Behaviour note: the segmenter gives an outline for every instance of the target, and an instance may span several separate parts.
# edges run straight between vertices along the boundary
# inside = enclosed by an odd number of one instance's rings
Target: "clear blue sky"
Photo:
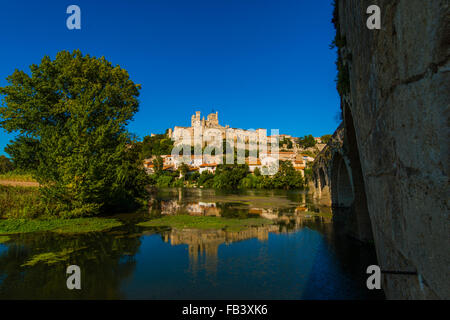
[[[80,49],[83,53],[106,58],[128,70],[133,81],[142,85],[139,110],[128,129],[143,138],[146,134],[163,132],[168,127],[190,125],[190,117],[197,109],[205,114],[217,109],[220,123],[239,128],[255,128],[280,129],[280,133],[302,136],[308,134],[316,136],[333,133],[337,126],[336,115],[339,109],[339,97],[335,88],[335,51],[328,49],[334,35],[331,0],[146,0],[108,0],[78,0],[2,1],[0,12],[1,47],[0,54],[0,86],[6,85],[5,78],[17,68],[28,72],[30,63],[39,63],[44,54],[54,58],[58,51]],[[81,7],[81,30],[67,30],[66,25],[66,8],[73,3]],[[0,155],[12,136],[0,129]]]

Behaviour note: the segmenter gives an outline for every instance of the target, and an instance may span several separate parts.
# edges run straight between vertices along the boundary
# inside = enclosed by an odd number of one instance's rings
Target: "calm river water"
[[[62,235],[51,232],[23,234],[11,237],[10,241],[0,245],[0,299],[282,299],[383,299],[382,293],[367,290],[365,286],[367,276],[365,272],[368,265],[377,264],[374,248],[360,244],[339,234],[333,227],[330,209],[318,207],[302,192],[270,191],[250,191],[235,193],[196,189],[166,189],[154,193],[151,208],[146,212],[115,216],[125,224],[107,231],[76,235]],[[140,227],[135,224],[162,215],[188,214],[199,216],[221,216],[231,218],[262,217],[273,220],[273,225],[249,228],[237,231]],[[81,267],[81,290],[68,290],[66,286],[66,267],[72,263]],[[25,265],[35,257],[47,253],[55,254],[53,259]]]

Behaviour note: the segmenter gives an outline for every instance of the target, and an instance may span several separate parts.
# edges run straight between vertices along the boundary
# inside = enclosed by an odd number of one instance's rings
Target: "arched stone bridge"
[[[450,24],[448,19],[450,8],[445,1],[378,0],[377,4],[381,9],[382,28],[378,31],[365,28],[367,8],[373,4],[372,0],[337,0],[333,19],[337,32],[335,42],[338,49],[338,90],[340,94],[343,123],[336,131],[328,146],[322,151],[313,164],[313,184],[310,188],[323,204],[327,202],[333,207],[333,220],[348,234],[363,241],[373,241],[382,273],[382,287],[387,297],[393,299],[450,299],[450,262],[448,180],[448,129],[450,90]]]
[[[346,134],[345,127],[345,122],[342,122],[333,135],[327,145],[315,159],[312,167],[314,184],[310,188],[315,199],[322,205],[330,205],[333,209],[334,221],[343,232],[359,240],[367,242],[372,242],[373,238],[363,183],[360,169],[353,171],[351,158],[354,158],[354,167],[358,168],[359,157],[351,154],[348,141],[353,139]]]
[[[341,123],[326,146],[316,157],[312,167],[314,184],[310,186],[316,199],[322,204],[331,206],[332,203],[331,198],[331,164],[335,154],[343,155],[342,149],[343,145],[344,125],[345,124]]]

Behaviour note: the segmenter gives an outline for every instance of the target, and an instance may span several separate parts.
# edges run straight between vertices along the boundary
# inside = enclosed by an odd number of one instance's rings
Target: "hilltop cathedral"
[[[208,114],[206,119],[201,117],[201,112],[197,110],[194,115],[191,116],[191,127],[187,127],[175,126],[174,129],[168,129],[168,136],[174,141],[174,145],[178,145],[183,142],[183,138],[186,139],[185,135],[189,135],[191,141],[190,145],[192,146],[197,144],[196,138],[202,140],[197,142],[203,146],[214,137],[209,136],[208,139],[203,139],[203,135],[208,132],[209,129],[216,129],[211,131],[216,132],[216,135],[221,135],[221,140],[226,139],[227,132],[235,141],[238,135],[248,136],[253,135],[257,136],[260,134],[266,135],[266,129],[248,130],[230,128],[230,125],[223,126],[219,124],[218,112]],[[194,138],[194,128],[201,129],[202,136]],[[246,142],[249,140],[246,137]]]

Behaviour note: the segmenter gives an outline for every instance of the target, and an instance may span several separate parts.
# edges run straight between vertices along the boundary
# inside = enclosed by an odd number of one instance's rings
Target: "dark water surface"
[[[0,246],[0,299],[226,299],[383,299],[382,293],[367,290],[365,286],[367,276],[365,272],[368,265],[376,264],[374,247],[363,245],[340,234],[333,227],[330,209],[317,207],[306,195],[299,192],[265,191],[249,191],[242,193],[229,193],[198,189],[184,190],[168,189],[160,191],[154,195],[151,207],[147,212],[117,216],[125,225],[106,231],[75,235],[62,235],[51,232],[33,233],[11,236],[11,240]],[[249,228],[240,231],[158,228],[140,227],[135,224],[160,215],[187,214],[242,218],[259,216],[273,220],[275,224],[266,226]],[[81,266],[81,290],[68,290],[66,286],[66,267],[73,264]]]

